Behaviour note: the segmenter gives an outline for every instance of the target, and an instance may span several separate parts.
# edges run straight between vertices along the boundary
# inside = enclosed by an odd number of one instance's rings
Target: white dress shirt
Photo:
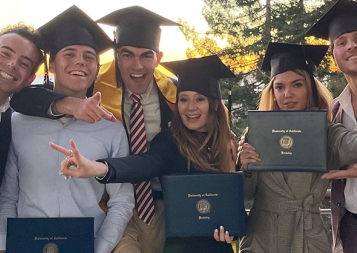
[[[143,106],[145,125],[146,135],[149,148],[150,146],[150,142],[161,130],[160,123],[161,125],[161,115],[159,99],[158,90],[157,86],[153,84],[153,80],[149,86],[146,92],[141,95],[142,99],[141,101]],[[130,119],[131,109],[133,102],[131,96],[132,92],[128,89],[125,89],[124,106],[124,115],[127,129],[130,131]],[[154,178],[151,181],[152,190],[153,189],[157,191],[161,191],[161,185],[158,178]]]

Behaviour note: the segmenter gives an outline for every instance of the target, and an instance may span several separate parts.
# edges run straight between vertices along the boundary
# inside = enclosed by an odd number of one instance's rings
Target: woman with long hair
[[[62,162],[60,172],[66,177],[90,177],[95,176],[100,183],[113,183],[122,182],[139,183],[161,175],[176,173],[200,173],[231,172],[236,170],[236,147],[232,141],[227,111],[221,100],[220,89],[218,83],[218,78],[231,78],[236,77],[220,60],[216,55],[201,58],[163,64],[165,66],[178,76],[177,99],[174,110],[173,118],[169,131],[160,132],[150,143],[150,148],[147,152],[130,156],[120,159],[101,159],[97,161],[90,161],[81,155],[72,139],[70,143],[73,151],[51,143],[52,147],[66,155],[74,153]],[[215,235],[216,241],[213,237],[173,238],[167,238],[165,245],[165,252],[208,252],[217,253],[234,252],[230,244],[233,238],[221,228],[211,233]],[[222,238],[229,243],[220,242],[220,236]],[[69,169],[74,165],[76,169]]]
[[[331,248],[327,233],[320,215],[319,206],[324,198],[329,184],[328,180],[321,179],[323,173],[313,172],[269,171],[247,171],[247,164],[252,163],[257,163],[261,161],[255,147],[246,142],[242,138],[239,148],[239,160],[245,172],[245,199],[255,201],[248,217],[247,228],[247,234],[240,242],[240,252],[245,253],[251,252],[268,253],[322,253],[331,252]],[[332,95],[324,85],[315,78],[315,72],[317,67],[327,51],[328,46],[286,44],[282,43],[270,43],[267,49],[262,68],[271,72],[271,80],[262,93],[258,110],[316,110],[323,109],[328,111],[328,120],[332,120],[329,106],[332,100]],[[333,125],[329,123],[327,134],[327,170],[340,167],[342,165],[355,163],[357,156],[355,152],[345,153],[346,149],[356,149],[357,138],[356,132],[349,132],[340,124]]]

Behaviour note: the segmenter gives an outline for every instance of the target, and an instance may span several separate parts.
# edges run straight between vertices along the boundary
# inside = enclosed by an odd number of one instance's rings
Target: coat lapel
[[[0,128],[0,184],[1,184],[4,173],[8,153],[11,139],[11,118],[12,110],[10,107],[8,110],[3,113],[2,113],[1,117]]]

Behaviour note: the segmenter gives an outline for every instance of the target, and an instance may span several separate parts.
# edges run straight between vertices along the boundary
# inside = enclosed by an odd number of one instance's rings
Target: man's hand
[[[320,178],[325,179],[338,179],[353,178],[357,178],[357,164],[354,165],[354,166],[346,170],[331,170],[327,173],[326,173]]]
[[[113,114],[103,107],[101,105],[101,93],[97,92],[91,97],[85,99],[81,99],[72,97],[66,97],[59,100],[55,102],[54,106],[52,108],[53,113],[58,114],[65,114],[72,115],[78,119],[84,120],[89,123],[93,123],[102,119],[100,118],[114,122],[117,121]]]

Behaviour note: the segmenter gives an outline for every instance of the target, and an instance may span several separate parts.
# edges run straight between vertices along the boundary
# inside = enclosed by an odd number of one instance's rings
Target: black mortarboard
[[[316,67],[318,66],[328,50],[328,46],[324,45],[304,45],[284,43],[270,42],[268,45],[261,69],[265,71],[270,71],[271,77],[284,72],[291,70],[298,69],[305,70],[314,75]]]
[[[207,97],[210,97],[216,99],[220,99],[221,97],[219,84],[217,79],[224,78],[234,78],[236,77],[232,71],[225,65],[224,65],[220,59],[217,55],[213,55],[200,58],[193,58],[185,60],[170,62],[161,63],[161,65],[168,69],[178,77],[177,94],[182,91],[194,91],[199,93]]]
[[[63,48],[70,45],[86,45],[95,49],[97,53],[101,53],[113,46],[113,42],[105,32],[101,29],[97,23],[93,21],[90,17],[77,7],[75,4],[39,28],[38,29],[42,38],[44,51],[48,53],[53,57],[59,51]]]
[[[159,46],[161,30],[159,26],[179,26],[179,24],[174,22],[148,10],[139,6],[134,6],[126,8],[120,9],[109,14],[97,20],[98,23],[114,26],[116,26],[116,47],[129,46],[140,48],[146,48],[151,49],[157,52],[159,51]]]
[[[341,35],[348,32],[357,31],[357,15],[356,17],[357,9],[357,2],[352,1],[348,0],[339,0],[306,32],[306,36],[315,36],[315,37],[333,41]]]

